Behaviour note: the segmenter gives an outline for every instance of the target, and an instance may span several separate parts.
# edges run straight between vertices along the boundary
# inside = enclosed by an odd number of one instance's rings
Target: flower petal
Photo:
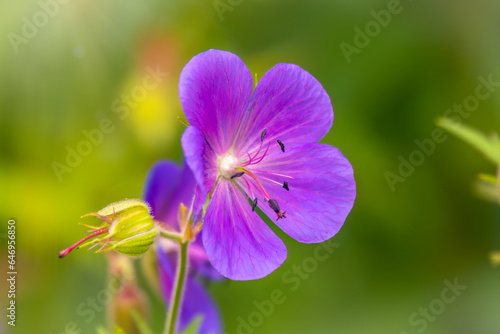
[[[231,147],[241,122],[242,116],[248,106],[252,91],[252,75],[240,58],[230,52],[217,50],[208,50],[192,58],[184,68],[180,76],[179,87],[179,95],[184,112],[190,124],[200,129],[214,150],[218,153],[225,152]]]
[[[352,168],[349,162],[339,150],[328,145],[320,144],[313,144],[295,148],[284,153],[280,152],[268,156],[256,167],[262,172],[255,172],[266,188],[271,198],[277,201],[282,212],[286,211],[286,218],[279,219],[276,223],[282,230],[295,239],[304,243],[312,243],[321,242],[330,238],[336,234],[342,226],[353,205],[356,194],[356,187]],[[276,220],[277,214],[267,205],[263,204],[259,206],[271,219]],[[289,192],[283,186],[284,181],[288,182]]]
[[[233,280],[248,280],[262,278],[269,274],[282,264],[286,257],[287,252],[283,243],[262,220],[256,212],[252,212],[251,206],[243,195],[234,185],[227,181],[220,181],[208,206],[203,227],[203,244],[211,264],[223,275]]]
[[[190,273],[194,276],[199,277],[203,280],[216,281],[220,281],[224,279],[217,270],[213,267],[209,261],[206,253],[203,247],[201,239],[201,235],[198,235],[195,242],[190,243],[189,250],[190,269]],[[199,233],[203,233],[203,229],[202,231]]]
[[[215,334],[222,333],[222,326],[218,308],[209,294],[195,279],[188,278],[186,284],[184,296],[184,300],[179,321],[179,330],[183,331],[196,317],[200,316],[203,318],[201,326],[198,332],[200,334]]]
[[[178,329],[181,333],[196,317],[200,316],[203,318],[199,333],[206,334],[222,333],[221,321],[217,307],[208,293],[198,282],[190,277],[187,277],[183,302],[180,315]],[[167,256],[163,250],[159,247],[157,252],[160,263],[160,275],[163,297],[168,308],[170,301],[175,280],[175,271],[172,259]]]
[[[193,172],[197,182],[199,185],[203,186],[203,190],[206,194],[211,190],[215,183],[217,171],[217,158],[214,152],[207,143],[203,134],[198,128],[191,126],[184,131],[181,139],[181,143],[186,160],[186,162]]]
[[[324,137],[331,127],[333,120],[333,111],[330,98],[320,83],[310,74],[298,66],[291,64],[278,64],[266,73],[259,82],[254,92],[250,106],[243,121],[243,127],[240,131],[240,136],[235,148],[236,152],[246,153],[259,145],[261,132],[266,128],[267,134],[266,139],[276,144],[277,139],[288,145],[300,145],[317,142]]]
[[[148,173],[144,194],[144,199],[151,207],[154,218],[174,228],[178,228],[177,216],[180,203],[184,203],[188,208],[191,204],[196,183],[193,174],[186,164],[181,168],[169,161],[160,161],[153,166]]]

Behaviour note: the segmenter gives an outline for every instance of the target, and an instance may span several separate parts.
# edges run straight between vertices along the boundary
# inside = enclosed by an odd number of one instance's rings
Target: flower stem
[[[180,245],[182,242],[182,236],[177,233],[170,232],[160,228],[159,233],[161,236],[171,240],[173,240],[179,243]]]
[[[180,242],[179,245],[180,246],[179,253],[179,259],[177,271],[177,275],[176,284],[174,288],[174,294],[170,306],[166,324],[164,334],[175,334],[178,315],[182,304],[182,296],[183,294],[187,268],[187,254],[188,246],[189,242]]]

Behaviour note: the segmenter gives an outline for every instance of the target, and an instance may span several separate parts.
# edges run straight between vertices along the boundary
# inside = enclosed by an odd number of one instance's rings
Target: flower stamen
[[[262,191],[267,200],[269,200],[271,199],[269,195],[261,183],[255,175],[247,169],[245,168],[241,168],[245,173],[255,180]]]
[[[258,205],[258,200],[254,193],[252,188],[256,188],[257,194],[264,196],[264,202],[268,202],[270,206],[277,215],[277,219],[286,218],[286,212],[281,212],[277,201],[271,198],[261,182],[259,178],[268,182],[281,186],[289,191],[288,182],[281,183],[271,178],[266,177],[261,174],[258,178],[252,171],[261,173],[290,178],[289,176],[255,169],[250,170],[248,166],[256,165],[262,161],[268,154],[271,142],[269,142],[263,154],[261,154],[264,140],[267,132],[264,128],[261,134],[259,147],[254,154],[246,153],[248,160],[239,162],[237,158],[229,152],[225,155],[218,158],[218,175],[223,177],[231,181],[250,202],[253,213]],[[247,192],[242,187],[243,185],[236,181],[237,178],[241,178],[245,183],[247,187]],[[285,151],[285,146],[279,139],[278,142],[283,152]],[[246,173],[251,179],[244,178]]]
[[[278,144],[279,144],[282,151],[283,152],[285,152],[285,145],[279,140],[277,140]]]
[[[254,212],[256,207],[257,207],[258,202],[258,198],[257,197],[253,200],[252,207],[252,212]]]
[[[245,172],[239,172],[237,173],[236,173],[229,178],[232,179],[233,179],[237,177],[241,177],[244,173]]]
[[[279,205],[276,200],[272,199],[271,198],[268,202],[268,203],[272,210],[273,209],[276,213],[280,212],[280,208]]]
[[[277,219],[278,220],[282,218],[286,218],[285,213],[286,215],[286,211],[281,213],[279,205],[277,201],[273,199],[270,199],[268,202],[268,203],[271,208],[277,215],[278,216]]]
[[[250,186],[249,182],[244,178],[243,179],[245,182],[247,186],[248,192],[248,193],[250,196],[251,197],[256,197],[253,195],[253,191],[251,187]],[[253,183],[252,184],[253,186]]]

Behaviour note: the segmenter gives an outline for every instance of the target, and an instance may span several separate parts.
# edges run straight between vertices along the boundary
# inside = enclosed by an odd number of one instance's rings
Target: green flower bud
[[[153,244],[158,233],[158,229],[150,213],[150,210],[146,203],[140,200],[125,200],[107,206],[100,211],[87,214],[81,217],[93,216],[104,221],[99,227],[84,225],[91,228],[90,235],[68,248],[59,253],[59,257],[64,257],[75,248],[83,247],[93,244],[89,249],[102,245],[96,252],[102,252],[114,250],[125,255],[136,257],[143,255],[149,248]]]

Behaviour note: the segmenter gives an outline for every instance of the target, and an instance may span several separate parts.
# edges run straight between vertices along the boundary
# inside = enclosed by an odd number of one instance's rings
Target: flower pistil
[[[223,178],[234,184],[250,202],[253,212],[258,205],[258,198],[254,194],[254,190],[263,197],[264,202],[267,202],[269,206],[277,215],[277,220],[286,218],[286,211],[282,212],[277,201],[271,198],[261,180],[269,182],[276,183],[276,181],[261,175],[257,176],[254,172],[270,174],[279,177],[290,178],[289,176],[256,169],[254,167],[263,161],[268,154],[271,142],[268,142],[265,151],[261,154],[267,130],[265,128],[260,135],[260,144],[258,149],[255,154],[246,153],[248,160],[241,161],[235,156],[231,150],[223,156],[218,159],[218,179]],[[280,140],[276,140],[282,152],[285,152],[285,146]],[[289,191],[288,181],[283,181],[283,188]],[[246,192],[238,180],[245,182]]]

